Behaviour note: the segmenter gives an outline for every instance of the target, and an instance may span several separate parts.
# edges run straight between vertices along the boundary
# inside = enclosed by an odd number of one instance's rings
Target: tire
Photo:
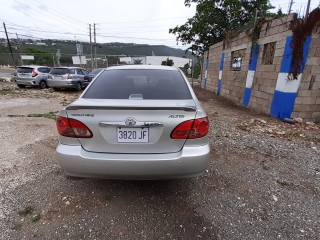
[[[43,80],[41,80],[39,84],[39,88],[42,89],[48,88],[47,87],[47,85],[45,81]]]
[[[75,87],[76,91],[81,91],[82,89],[82,85],[79,81],[78,83],[77,81],[76,88]]]
[[[16,85],[20,88],[25,88],[25,85],[18,84]]]
[[[60,88],[53,88],[54,91],[60,91]]]

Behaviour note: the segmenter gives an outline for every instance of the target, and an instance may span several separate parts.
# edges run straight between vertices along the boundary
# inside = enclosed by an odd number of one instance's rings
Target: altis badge
[[[184,115],[171,115],[167,118],[183,118],[186,116]]]

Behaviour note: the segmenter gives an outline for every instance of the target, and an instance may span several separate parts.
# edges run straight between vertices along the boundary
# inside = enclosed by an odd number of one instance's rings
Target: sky
[[[0,20],[6,24],[7,29],[10,38],[55,39],[65,39],[89,42],[89,23],[93,30],[93,24],[96,23],[97,43],[119,42],[158,45],[164,45],[177,48],[187,48],[180,43],[177,44],[174,34],[169,34],[169,29],[182,24],[195,14],[196,8],[195,3],[190,7],[184,7],[184,0],[92,0],[88,1],[78,0],[0,0]],[[284,13],[287,13],[289,0],[271,0],[270,3],[278,9],[280,7]],[[304,12],[307,4],[307,0],[295,0],[292,8],[293,12]],[[320,0],[311,0],[311,10],[320,5]],[[0,28],[0,38],[6,38],[2,26]]]

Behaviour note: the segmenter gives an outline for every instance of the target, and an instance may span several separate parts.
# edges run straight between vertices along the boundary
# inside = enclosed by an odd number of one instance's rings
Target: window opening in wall
[[[244,59],[246,51],[246,49],[240,49],[242,50],[233,51],[231,54],[231,70],[236,71],[240,71],[241,69],[242,63]]]
[[[276,44],[276,42],[272,42],[270,43],[264,44],[264,48],[263,52],[262,63],[264,65],[272,65],[273,63],[274,56]]]

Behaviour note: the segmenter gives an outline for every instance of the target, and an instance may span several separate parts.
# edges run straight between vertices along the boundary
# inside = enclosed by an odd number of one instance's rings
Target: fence
[[[315,27],[312,35],[308,36],[303,46],[303,56],[301,60],[301,68],[304,71],[295,78],[291,75],[293,54],[292,50],[292,25],[296,18],[295,13],[290,15],[264,23],[261,29],[259,38],[255,44],[247,33],[243,32],[233,39],[215,44],[204,55],[205,68],[203,70],[203,76],[202,87],[219,95],[231,100],[236,103],[271,115],[280,119],[299,117],[311,121],[320,121],[320,26]]]

